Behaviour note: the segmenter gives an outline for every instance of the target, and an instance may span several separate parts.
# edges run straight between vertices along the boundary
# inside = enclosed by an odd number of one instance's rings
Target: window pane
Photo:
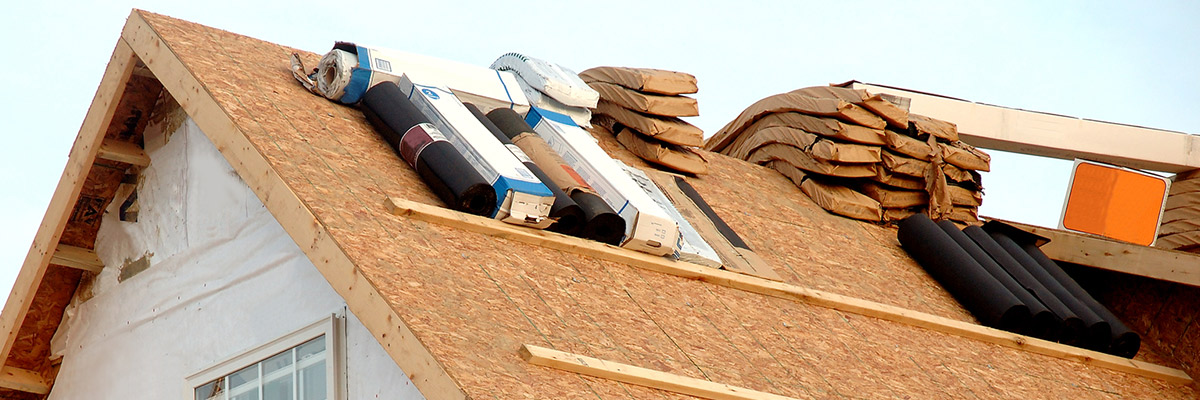
[[[326,347],[324,337],[323,335],[313,339],[296,347],[296,353],[297,351],[296,359],[297,361],[306,359],[314,355],[322,355]]]
[[[263,374],[264,377],[271,375],[274,372],[287,367],[291,365],[292,361],[292,350],[287,350],[262,362]]]
[[[294,400],[293,395],[293,379],[291,374],[286,374],[282,378],[267,382],[263,388],[263,400]]]
[[[326,377],[325,360],[315,363],[300,370],[299,375],[299,395],[298,400],[326,400]]]
[[[208,383],[196,388],[195,391],[195,400],[199,400],[220,399],[223,393],[223,389],[220,384],[223,378],[221,378]]]
[[[255,364],[229,375],[229,385],[232,391],[236,391],[244,385],[249,384],[257,385],[258,373],[258,364]]]
[[[255,387],[250,391],[246,392],[239,395],[233,396],[229,399],[234,400],[259,400],[259,392],[257,387]]]

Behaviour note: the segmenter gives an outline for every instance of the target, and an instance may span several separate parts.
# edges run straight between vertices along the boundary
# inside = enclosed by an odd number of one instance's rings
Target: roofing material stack
[[[1162,223],[1158,232],[1158,237],[1154,246],[1175,250],[1200,253],[1200,170],[1193,170],[1176,175],[1172,181],[1161,219]]]
[[[643,160],[681,172],[696,174],[707,174],[707,161],[691,148],[702,145],[703,131],[678,117],[699,116],[698,104],[695,99],[683,95],[696,93],[698,89],[695,77],[687,73],[643,68],[598,67],[583,71],[579,76],[601,95],[593,122],[610,130],[621,144]]]
[[[751,105],[705,143],[706,149],[767,166],[787,175],[815,202],[832,213],[868,221],[897,221],[918,213],[925,213],[937,220],[947,219],[968,224],[979,224],[977,211],[982,202],[982,188],[978,171],[990,170],[990,156],[959,140],[956,126],[949,122],[909,113],[906,108],[863,90],[828,86],[804,88],[767,97]]]

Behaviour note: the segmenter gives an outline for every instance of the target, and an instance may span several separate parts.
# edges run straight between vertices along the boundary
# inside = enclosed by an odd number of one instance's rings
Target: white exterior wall
[[[152,160],[139,189],[140,213],[138,223],[120,222],[117,210],[124,198],[115,199],[103,219],[95,250],[107,266],[96,282],[92,299],[70,307],[52,347],[65,358],[49,399],[184,399],[187,377],[336,313],[346,315],[344,365],[347,399],[423,399],[418,391],[361,323],[345,309],[345,304],[198,127],[189,119],[167,139],[156,125],[146,129],[146,149]],[[150,268],[118,283],[121,265],[149,254]]]

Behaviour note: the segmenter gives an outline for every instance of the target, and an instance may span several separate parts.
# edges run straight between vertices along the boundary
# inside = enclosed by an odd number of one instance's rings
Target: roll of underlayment
[[[395,83],[385,82],[374,87],[364,96],[362,109],[368,120],[385,140],[417,173],[430,189],[452,209],[486,217],[494,213],[497,195],[491,186],[466,160],[430,121],[401,91]]]
[[[1085,328],[1079,346],[1093,350],[1104,350],[1108,348],[1111,340],[1111,328],[1109,324],[1067,290],[1035,260],[1010,236],[1004,232],[992,230],[988,234],[1007,251],[1031,274],[1083,321]]]
[[[1018,261],[986,232],[977,226],[969,226],[963,229],[963,233],[970,238],[1031,294],[1038,299],[1049,309],[1062,320],[1063,324],[1058,336],[1058,342],[1073,345],[1080,343],[1085,328],[1084,323],[1078,316],[1023,267]]]
[[[963,249],[1009,292],[1016,296],[1020,301],[1028,307],[1032,316],[1031,322],[1024,330],[1016,333],[1025,334],[1045,340],[1055,341],[1062,326],[1062,320],[1053,313],[1040,301],[1026,290],[1014,279],[990,256],[955,225],[952,221],[944,220],[937,223],[942,230]]]
[[[583,210],[549,178],[526,154],[518,147],[482,112],[474,105],[470,103],[464,103],[468,110],[503,144],[550,190],[554,197],[554,202],[548,215],[554,222],[545,229],[569,235],[576,235],[581,231],[584,220]]]
[[[1137,354],[1140,348],[1140,336],[1129,328],[1106,307],[1097,301],[1072,278],[1056,263],[1052,260],[1033,243],[1026,242],[1021,244],[1022,248],[1052,276],[1062,284],[1073,296],[1081,301],[1107,322],[1112,330],[1111,342],[1107,349],[1100,350],[1120,357],[1131,358]]]
[[[487,118],[491,121],[515,144],[540,167],[554,184],[549,186],[556,186],[569,195],[581,208],[584,214],[584,223],[579,235],[584,238],[618,246],[625,232],[625,221],[601,198],[579,176],[571,167],[538,136],[533,133],[532,129],[519,114],[509,109],[497,109],[487,113]]]
[[[903,248],[953,296],[985,326],[1015,332],[1026,329],[1031,319],[1029,308],[994,278],[948,235],[924,214],[916,214],[899,222],[898,238]]]

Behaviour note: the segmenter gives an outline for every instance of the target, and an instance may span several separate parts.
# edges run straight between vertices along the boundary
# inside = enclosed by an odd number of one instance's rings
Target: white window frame
[[[344,331],[344,318],[336,314],[331,315],[265,344],[243,351],[185,379],[183,399],[191,400],[195,399],[195,389],[214,380],[227,376],[244,368],[263,361],[275,355],[298,346],[308,341],[324,335],[326,342],[326,375],[328,380],[326,388],[327,398],[333,400],[341,400],[345,398],[344,393],[345,376],[344,369],[344,339],[341,335]]]

